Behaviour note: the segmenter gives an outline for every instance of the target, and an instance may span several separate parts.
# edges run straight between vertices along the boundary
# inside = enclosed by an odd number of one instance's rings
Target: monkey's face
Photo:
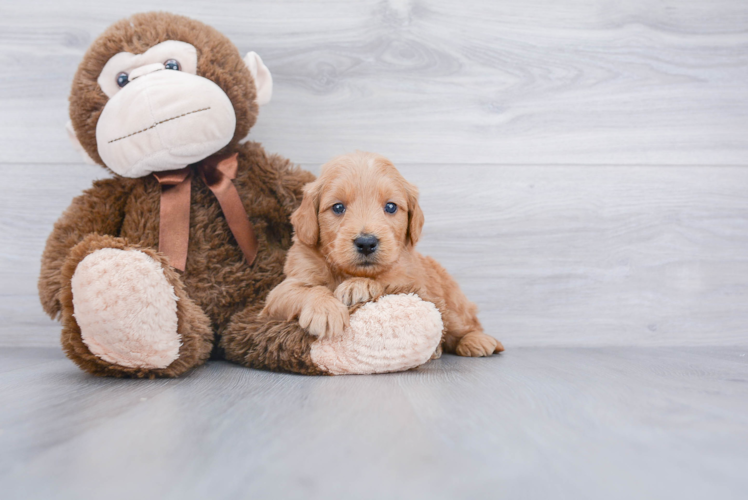
[[[71,98],[71,116],[77,137],[90,156],[123,177],[140,177],[156,172],[177,169],[201,160],[245,137],[257,113],[256,90],[264,91],[262,98],[268,98],[269,73],[257,55],[251,52],[244,61],[222,35],[201,23],[177,16],[159,13],[134,16],[128,25],[116,24],[94,43],[79,69]],[[101,67],[94,81],[90,66]],[[258,90],[254,84],[258,81],[264,86]],[[118,45],[124,49],[111,54]]]
[[[227,145],[234,135],[236,124],[235,111],[226,93],[212,81],[196,74],[197,64],[197,51],[191,44],[177,41],[166,41],[152,47],[140,56],[121,51],[108,61],[97,80],[101,88],[109,98],[97,123],[96,134],[99,155],[110,169],[124,177],[140,177],[153,172],[176,169],[203,159]]]

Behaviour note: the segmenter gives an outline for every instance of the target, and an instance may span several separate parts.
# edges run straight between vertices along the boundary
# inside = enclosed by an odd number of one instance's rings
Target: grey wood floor
[[[748,393],[748,7],[745,1],[466,0],[196,1],[0,0],[0,175],[4,180],[0,211],[0,497],[6,498],[174,498],[745,498],[748,487]],[[257,372],[217,361],[175,381],[96,380],[81,373],[59,352],[59,327],[43,315],[35,293],[41,251],[54,221],[75,195],[106,172],[82,163],[66,140],[67,97],[75,68],[94,37],[118,18],[147,10],[168,10],[201,19],[227,34],[243,52],[257,50],[275,76],[274,95],[249,137],[313,171],[334,154],[361,148],[386,154],[420,188],[427,223],[419,249],[441,261],[480,307],[483,324],[508,347],[506,354],[486,361],[446,357],[411,373],[368,377],[308,378]]]
[[[257,372],[222,362],[209,363],[181,379],[153,381],[112,380],[85,376],[54,348],[9,348],[0,352],[0,428],[0,481],[3,499],[98,498],[268,498],[401,498],[740,499],[748,488],[748,364],[747,349],[717,347],[547,348],[517,348],[499,357],[475,360],[446,356],[415,371],[391,375],[319,378]]]

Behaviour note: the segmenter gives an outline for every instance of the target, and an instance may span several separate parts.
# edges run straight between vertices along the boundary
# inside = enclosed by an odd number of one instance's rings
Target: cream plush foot
[[[403,371],[422,365],[431,359],[441,341],[443,325],[440,313],[433,304],[422,300],[415,294],[384,295],[378,301],[365,304],[350,317],[350,325],[340,337],[319,339],[311,345],[311,359],[316,365],[332,374],[367,374]]]
[[[141,251],[104,248],[90,253],[77,266],[71,281],[73,299],[74,317],[80,328],[82,340],[94,355],[110,363],[126,367],[154,369],[167,367],[178,357],[181,339],[177,331],[177,296],[165,276],[160,264]]]

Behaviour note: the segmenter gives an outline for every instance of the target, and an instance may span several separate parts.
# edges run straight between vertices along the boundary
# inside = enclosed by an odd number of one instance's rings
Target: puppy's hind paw
[[[471,357],[481,357],[490,356],[496,353],[502,352],[504,348],[501,342],[486,334],[481,332],[471,332],[461,338],[455,349],[455,353],[460,356]]]

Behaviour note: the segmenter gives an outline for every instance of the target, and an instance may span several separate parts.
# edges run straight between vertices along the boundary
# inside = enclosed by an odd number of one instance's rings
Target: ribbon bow
[[[185,271],[189,238],[190,202],[192,169],[188,166],[181,169],[160,172],[153,174],[161,186],[159,244],[159,251],[168,256],[172,267]],[[194,165],[196,170],[201,176],[207,186],[217,198],[230,229],[250,266],[254,262],[258,248],[258,243],[252,226],[238,192],[232,181],[236,178],[238,166],[237,153],[226,155],[213,155]]]

